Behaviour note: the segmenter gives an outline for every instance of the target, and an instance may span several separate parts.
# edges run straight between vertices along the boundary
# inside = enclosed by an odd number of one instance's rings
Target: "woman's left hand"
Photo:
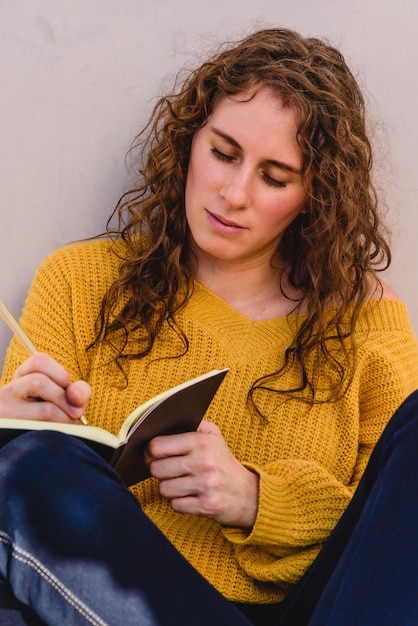
[[[160,479],[159,488],[161,495],[169,499],[173,509],[178,512],[198,515],[213,519],[224,525],[251,528],[255,521],[258,508],[258,499],[259,479],[258,475],[244,467],[231,453],[219,429],[215,424],[203,421],[196,432],[156,437],[150,442],[145,453],[145,460],[153,477]]]

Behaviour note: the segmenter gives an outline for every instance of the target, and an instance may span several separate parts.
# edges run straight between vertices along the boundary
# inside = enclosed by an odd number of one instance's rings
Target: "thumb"
[[[80,380],[69,384],[66,389],[66,396],[69,403],[75,407],[84,408],[87,404],[89,400],[91,393],[91,387],[86,381]]]
[[[211,422],[204,420],[200,423],[200,424],[197,430],[199,432],[205,434],[210,434],[220,436],[222,436],[220,431],[217,425]]]

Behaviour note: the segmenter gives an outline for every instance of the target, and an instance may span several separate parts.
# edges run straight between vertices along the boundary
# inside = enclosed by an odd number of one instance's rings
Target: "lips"
[[[224,230],[228,232],[236,232],[241,231],[246,229],[239,224],[220,215],[211,212],[206,210],[209,222],[216,228]]]

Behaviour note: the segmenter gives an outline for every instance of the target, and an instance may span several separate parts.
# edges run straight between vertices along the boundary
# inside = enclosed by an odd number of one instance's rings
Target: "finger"
[[[14,377],[16,379],[37,372],[42,373],[48,377],[61,387],[65,389],[71,383],[69,374],[65,368],[54,359],[47,354],[39,352],[33,355],[17,368]]]
[[[201,516],[207,516],[206,511],[201,505],[200,500],[197,496],[189,495],[187,496],[174,498],[169,501],[173,510],[179,513]]]
[[[194,432],[190,432],[173,435],[166,435],[153,438],[148,444],[146,453],[149,461],[150,462],[155,459],[162,459],[168,457],[186,455],[193,449],[198,433]]]
[[[179,477],[183,477],[191,473],[187,456],[172,456],[161,459],[153,460],[149,463],[149,468],[152,475],[160,480],[159,481],[173,479]]]
[[[49,402],[37,401],[33,398],[20,397],[16,390],[16,384],[11,383],[0,388],[0,418],[6,418],[51,421],[69,422],[69,418],[67,414],[54,404]]]
[[[66,412],[62,410],[53,403],[41,401],[25,401],[27,402],[22,402],[16,406],[14,412],[9,416],[15,419],[21,419],[41,421],[52,422],[59,422],[68,423],[77,418],[71,418]]]
[[[23,412],[25,417],[30,416],[29,419],[37,419],[62,421],[69,418],[78,419],[82,413],[82,407],[74,406],[68,402],[66,395],[66,390],[54,382],[51,378],[40,372],[26,375],[11,382],[7,387],[10,410],[18,410],[17,416],[21,417]]]
[[[30,379],[32,387],[31,395],[27,391],[27,397],[29,400],[30,395],[56,404],[59,409],[65,413],[72,419],[78,419],[82,416],[91,394],[90,386],[84,381],[78,381],[71,384],[69,375],[66,369],[51,357],[43,353],[36,353],[22,364],[16,371],[14,380],[22,380],[29,376],[36,376]],[[45,384],[46,378],[56,385],[55,388]],[[47,411],[46,407],[40,411],[45,410],[49,415],[52,411]],[[46,377],[42,379],[42,375]]]
[[[199,425],[197,431],[204,434],[209,434],[218,435],[222,436],[220,430],[216,424],[203,420]]]
[[[90,398],[91,394],[91,387],[86,381],[80,380],[69,384],[66,389],[66,397],[68,401],[72,406],[76,407],[85,408]]]

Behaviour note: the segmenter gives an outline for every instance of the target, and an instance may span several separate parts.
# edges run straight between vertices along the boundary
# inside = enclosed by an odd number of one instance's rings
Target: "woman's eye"
[[[283,188],[286,187],[286,183],[282,181],[280,181],[272,177],[265,173],[263,173],[262,176],[265,182],[268,186],[279,188]]]
[[[234,157],[226,154],[214,147],[212,147],[211,150],[212,153],[218,160],[229,163],[233,161]]]
[[[227,163],[231,163],[235,160],[235,156],[230,155],[226,154],[215,147],[212,147],[210,150],[217,160]],[[268,186],[278,188],[282,188],[286,187],[286,182],[281,181],[274,178],[269,175],[265,172],[262,172],[262,177],[264,181]]]

